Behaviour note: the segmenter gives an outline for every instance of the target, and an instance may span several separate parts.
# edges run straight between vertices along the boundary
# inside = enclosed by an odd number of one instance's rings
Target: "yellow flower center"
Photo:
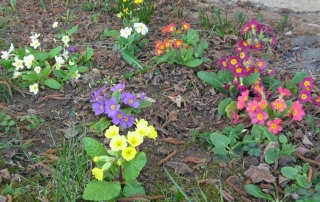
[[[237,61],[236,59],[232,59],[231,62],[232,65],[234,65],[238,62]]]

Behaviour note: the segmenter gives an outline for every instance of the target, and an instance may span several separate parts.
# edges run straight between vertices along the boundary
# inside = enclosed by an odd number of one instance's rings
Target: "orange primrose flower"
[[[179,39],[177,39],[173,42],[175,43],[173,43],[176,48],[180,48],[183,44],[183,41]]]
[[[171,23],[167,26],[166,30],[167,28],[167,32],[172,33],[176,30],[174,29],[176,29],[174,24],[172,23]]]
[[[190,24],[186,22],[183,22],[182,25],[182,29],[185,30],[189,30],[190,28]]]

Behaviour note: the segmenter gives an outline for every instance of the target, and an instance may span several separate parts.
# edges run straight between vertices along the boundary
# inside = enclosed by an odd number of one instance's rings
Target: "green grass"
[[[56,189],[48,189],[48,194],[53,197],[50,201],[68,201],[72,202],[81,199],[85,184],[90,180],[91,172],[91,160],[85,154],[83,147],[82,139],[87,135],[85,130],[82,135],[78,136],[74,136],[67,139],[63,138],[60,145],[55,142],[53,136],[52,139],[54,144],[58,151],[58,155],[59,159],[54,167],[55,171],[54,176],[48,184],[48,185],[56,187]],[[72,134],[76,133],[75,132],[75,126],[73,126]]]

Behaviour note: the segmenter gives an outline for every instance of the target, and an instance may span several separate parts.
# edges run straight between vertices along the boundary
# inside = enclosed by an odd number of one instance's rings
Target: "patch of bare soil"
[[[243,174],[250,166],[259,163],[259,159],[251,158],[235,159],[228,163],[218,160],[201,139],[192,137],[192,131],[196,130],[200,133],[222,130],[224,126],[232,125],[231,121],[217,114],[217,107],[219,103],[225,96],[199,80],[194,72],[201,70],[217,71],[216,60],[219,55],[228,55],[237,39],[235,35],[226,35],[223,40],[213,35],[209,39],[209,47],[208,56],[212,61],[194,70],[181,66],[172,67],[165,64],[150,68],[147,73],[136,74],[130,81],[126,81],[128,85],[127,90],[138,92],[144,91],[150,97],[157,101],[149,107],[144,109],[139,117],[147,120],[156,127],[159,135],[157,141],[147,141],[141,149],[147,152],[148,162],[139,179],[143,183],[148,195],[160,195],[162,190],[172,184],[162,168],[165,167],[172,173],[183,176],[179,183],[188,194],[192,194],[192,188],[196,183],[196,179],[203,179],[199,185],[211,193],[217,193],[216,187],[220,173],[226,196],[230,194],[237,201],[252,201],[244,191],[243,185],[246,178]],[[88,72],[77,83],[67,82],[61,91],[43,90],[36,96],[29,94],[25,88],[20,92],[14,90],[12,100],[8,107],[5,103],[3,109],[15,118],[30,113],[34,113],[45,120],[40,129],[28,131],[22,128],[20,132],[24,141],[34,139],[31,148],[33,153],[37,153],[41,156],[47,149],[53,149],[52,135],[57,142],[66,137],[65,131],[74,124],[81,125],[84,121],[88,122],[99,120],[94,115],[88,101],[93,91],[102,85],[95,82],[106,77],[118,82],[126,80],[123,75],[128,72],[135,72],[135,68],[125,63],[118,52],[112,50],[113,39],[100,37],[104,29],[120,29],[121,21],[112,13],[101,12],[98,22],[92,22],[91,15],[95,13],[81,10],[81,6],[86,0],[79,0],[73,4],[66,4],[58,0],[46,1],[47,11],[42,8],[39,0],[18,1],[16,12],[12,14],[7,31],[2,37],[8,42],[13,42],[16,47],[29,45],[29,37],[31,32],[41,33],[44,37],[42,43],[45,49],[54,48],[52,23],[57,20],[65,30],[77,24],[79,28],[73,37],[74,45],[83,48],[88,45],[94,48],[93,62]],[[320,19],[318,14],[298,14],[287,11],[274,12],[255,7],[250,4],[225,5],[214,3],[205,3],[198,1],[160,1],[157,5],[157,10],[149,26],[149,42],[145,51],[139,57],[144,64],[153,57],[154,43],[159,37],[161,32],[161,27],[171,22],[190,22],[191,26],[199,30],[204,30],[198,20],[199,8],[203,8],[211,16],[213,6],[220,8],[223,17],[228,13],[228,19],[233,20],[238,12],[244,13],[247,18],[257,17],[257,13],[261,13],[263,22],[275,28],[278,22],[282,20],[285,14],[289,13],[289,23],[285,30],[277,33],[280,41],[291,37],[309,34],[315,35],[320,33]],[[273,60],[275,66],[286,65],[283,60],[286,51],[291,51],[289,41],[278,46],[275,51]],[[19,150],[13,151],[9,148],[0,150],[3,159],[7,162],[12,159],[18,162]],[[294,133],[299,128],[306,132],[307,123],[303,122],[295,125],[289,125],[283,130],[290,130]],[[70,22],[62,21],[66,16],[67,9],[73,10],[74,19]],[[293,76],[283,69],[277,77],[283,80],[289,79]],[[12,137],[1,134],[0,138],[2,142],[10,141]],[[311,107],[308,112],[315,116],[319,116],[319,111]],[[213,194],[208,199],[217,202],[219,195]],[[0,6],[9,6],[8,2],[2,1]],[[90,136],[98,137],[96,133],[88,131]],[[11,166],[5,164],[0,166],[0,170]],[[21,175],[29,175],[22,171]],[[289,60],[295,60],[293,55]],[[92,69],[99,69],[97,73]],[[320,126],[317,119],[316,126]]]

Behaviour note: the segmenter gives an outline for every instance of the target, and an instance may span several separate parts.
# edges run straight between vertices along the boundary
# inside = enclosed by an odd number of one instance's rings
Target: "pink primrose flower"
[[[292,114],[293,120],[300,121],[301,121],[303,117],[305,114],[305,113],[302,107],[304,106],[298,101],[295,101],[292,106],[291,112]]]
[[[252,100],[254,101],[249,101],[247,104],[246,110],[248,113],[249,114],[254,112],[258,110],[259,108],[257,100]]]
[[[276,99],[275,101],[271,103],[271,107],[273,110],[277,110],[281,112],[287,107],[287,106],[284,99]]]
[[[261,99],[259,103],[258,101],[258,105],[262,110],[263,108],[263,110],[267,108],[268,104],[268,102],[266,100],[262,99]]]
[[[291,94],[290,90],[281,86],[278,87],[278,92],[280,95],[281,96],[291,96]]]
[[[256,124],[257,123],[261,125],[264,125],[265,120],[268,119],[268,114],[264,111],[262,109],[258,109],[258,110],[254,112],[249,114],[249,115],[251,119],[252,124]]]
[[[280,124],[282,123],[282,120],[277,118],[273,120],[269,120],[267,123],[268,128],[270,132],[271,132],[275,135],[282,130],[282,128]]]
[[[236,124],[237,124],[239,119],[239,115],[237,114],[235,110],[232,110],[233,118],[233,123]]]
[[[320,106],[320,96],[316,96],[318,97],[313,98],[312,102],[313,100],[313,104],[318,105],[316,106]]]
[[[247,103],[249,96],[248,98],[249,94],[249,90],[247,90],[243,92],[242,91],[241,96],[238,96],[237,109],[241,110],[246,107],[246,101]]]

